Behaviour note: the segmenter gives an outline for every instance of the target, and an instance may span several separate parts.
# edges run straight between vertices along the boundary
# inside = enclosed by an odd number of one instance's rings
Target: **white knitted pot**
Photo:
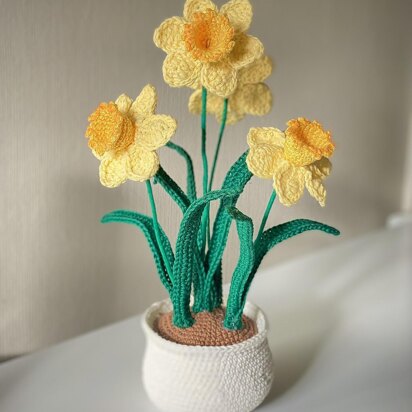
[[[258,333],[254,336],[240,343],[228,346],[213,347],[189,346],[178,344],[164,339],[153,330],[153,322],[159,314],[168,312],[172,309],[169,299],[154,304],[146,310],[142,320],[143,329],[147,339],[147,344],[143,364],[143,382],[147,393],[152,401],[160,410],[170,412],[245,412],[252,411],[264,400],[270,389],[272,382],[272,358],[267,339],[267,322],[263,313],[259,308],[250,303],[246,304],[244,313],[256,322]]]

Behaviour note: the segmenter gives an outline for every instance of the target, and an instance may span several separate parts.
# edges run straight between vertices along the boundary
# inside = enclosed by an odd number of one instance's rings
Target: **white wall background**
[[[187,113],[188,90],[170,88],[162,81],[161,66],[165,54],[152,43],[153,30],[167,17],[181,14],[184,0],[36,0],[0,0],[0,304],[0,356],[7,357],[36,349],[140,312],[153,301],[165,297],[143,236],[132,227],[117,225],[102,226],[99,217],[117,207],[149,212],[144,185],[129,183],[113,191],[99,186],[98,164],[88,149],[84,136],[88,115],[100,102],[115,99],[122,91],[135,96],[146,83],[154,83],[160,94],[159,112],[172,114],[180,121],[176,141],[193,153],[196,166],[200,165],[200,140],[199,119]],[[276,70],[268,82],[275,95],[275,108],[265,119],[250,118],[227,130],[218,177],[220,182],[229,164],[246,149],[246,135],[249,127],[259,125],[283,127],[287,119],[301,115],[317,119],[333,131],[337,146],[332,177],[327,182],[329,202],[323,210],[308,196],[296,207],[288,209],[276,204],[269,223],[273,224],[295,217],[314,218],[339,227],[343,232],[339,241],[313,232],[280,245],[265,262],[265,267],[281,260],[350,238],[383,225],[387,215],[406,205],[407,178],[404,173],[410,112],[410,30],[411,3],[406,0],[255,0],[252,33],[262,39],[267,53],[276,61]],[[242,209],[259,220],[271,190],[269,181],[254,181],[239,204]],[[155,194],[160,203],[160,219],[166,231],[174,238],[179,220],[179,211],[158,188]],[[164,149],[161,153],[162,164],[178,181],[185,182],[179,158]],[[236,242],[233,236],[225,267],[228,277],[237,257]],[[216,140],[217,126],[214,118],[209,118],[209,142],[211,148]]]

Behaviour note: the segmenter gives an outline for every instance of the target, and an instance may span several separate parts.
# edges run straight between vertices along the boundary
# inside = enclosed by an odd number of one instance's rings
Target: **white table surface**
[[[412,409],[412,224],[404,228],[396,228],[375,233],[336,247],[332,246],[319,252],[260,273],[255,280],[250,296],[251,300],[259,304],[267,314],[271,327],[269,338],[275,362],[275,381],[272,393],[258,411],[329,412],[408,412]],[[145,341],[140,326],[140,317],[135,317],[44,350],[0,365],[0,412],[112,412],[155,411],[146,396],[142,387],[140,371]]]

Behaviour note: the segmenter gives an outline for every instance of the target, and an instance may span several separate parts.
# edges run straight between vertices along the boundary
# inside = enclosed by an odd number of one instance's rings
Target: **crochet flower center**
[[[205,12],[199,12],[194,14],[191,22],[186,24],[184,28],[184,40],[187,51],[191,54],[193,58],[202,62],[217,62],[229,54],[234,45],[233,36],[234,38],[234,30],[226,16],[218,13],[210,9]]]
[[[107,151],[121,152],[128,148],[135,140],[136,126],[132,120],[126,115],[120,112],[116,104],[112,102],[108,103],[101,103],[97,109],[89,117],[90,124],[85,134],[89,139],[89,147],[102,157]]]
[[[330,157],[333,153],[335,147],[332,141],[330,132],[323,130],[322,125],[315,121],[310,121],[303,118],[299,118],[290,121],[287,123],[289,127],[285,131],[286,138],[284,148],[284,156],[289,162],[296,166],[306,166],[323,157]]]

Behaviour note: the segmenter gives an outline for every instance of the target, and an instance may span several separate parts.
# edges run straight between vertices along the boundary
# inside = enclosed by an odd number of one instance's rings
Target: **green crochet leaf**
[[[196,186],[194,172],[193,163],[191,158],[187,151],[182,148],[182,147],[171,142],[168,142],[166,146],[175,151],[181,156],[183,157],[186,162],[187,174],[187,196],[192,203],[197,198],[196,191]]]
[[[341,233],[335,228],[322,223],[306,219],[297,219],[295,220],[278,225],[271,228],[262,233],[261,237],[256,240],[254,245],[255,251],[255,262],[250,276],[249,283],[251,282],[261,263],[266,254],[276,245],[290,238],[310,230],[317,230],[337,236]]]
[[[166,172],[161,166],[154,178],[154,183],[159,183],[170,196],[176,203],[184,214],[191,203],[189,199],[183,191],[179,186]]]
[[[238,263],[232,277],[224,321],[224,325],[227,329],[234,330],[238,330],[243,327],[242,316],[248,290],[248,281],[249,275],[254,265],[253,223],[250,217],[246,216],[233,206],[227,209],[229,214],[236,222],[237,230],[240,243],[240,250]]]
[[[149,245],[149,247],[153,255],[159,276],[162,283],[171,295],[173,287],[171,280],[168,275],[161,253],[157,245],[153,222],[152,218],[142,214],[133,211],[123,210],[117,210],[103,216],[100,223],[111,223],[116,222],[129,224],[137,226],[143,233]],[[160,230],[163,243],[168,258],[172,265],[174,261],[174,255],[168,238],[160,226]]]
[[[222,258],[226,245],[230,228],[232,217],[228,211],[227,207],[234,206],[248,181],[252,178],[252,174],[248,169],[246,162],[246,157],[249,151],[246,151],[233,165],[227,174],[222,186],[222,190],[234,190],[237,194],[230,198],[229,202],[222,200],[216,216],[213,228],[213,234],[211,240],[207,258],[208,268],[205,286],[205,293],[212,298],[206,309],[207,310],[212,310],[222,304],[222,269],[221,264]]]
[[[155,177],[156,182],[160,183],[165,190],[179,206],[184,215],[191,203],[189,199],[174,180],[160,167],[158,172]],[[201,259],[199,250],[197,248],[193,250],[195,265],[193,269],[193,291],[195,296],[195,303],[193,310],[197,312],[201,311],[199,304],[200,299],[196,297],[202,293],[203,283],[206,276],[204,264],[203,260]]]
[[[192,276],[197,248],[197,236],[200,227],[202,215],[206,205],[215,200],[231,198],[237,195],[237,192],[232,190],[220,190],[210,192],[201,198],[192,203],[184,215],[180,226],[176,244],[176,250],[175,261],[173,269],[173,277],[174,281],[172,294],[173,312],[173,321],[174,325],[181,328],[185,328],[189,327],[193,324],[193,320],[190,309],[190,296],[192,285]],[[202,285],[198,285],[198,289],[203,289]]]

